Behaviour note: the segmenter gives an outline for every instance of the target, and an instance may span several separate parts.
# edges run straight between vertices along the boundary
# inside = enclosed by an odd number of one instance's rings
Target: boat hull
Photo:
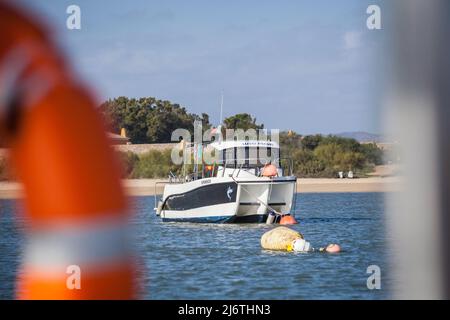
[[[260,177],[252,179],[235,179],[231,177],[221,177],[219,178],[204,179],[181,184],[166,185],[162,201],[160,215],[164,222],[223,223],[264,223],[267,219],[268,213],[272,209],[282,213],[291,213],[296,187],[296,177],[268,178]]]
[[[239,216],[211,216],[207,217],[179,218],[162,218],[162,222],[179,222],[202,223],[265,223],[267,219],[268,214],[262,215],[253,214],[255,215]]]

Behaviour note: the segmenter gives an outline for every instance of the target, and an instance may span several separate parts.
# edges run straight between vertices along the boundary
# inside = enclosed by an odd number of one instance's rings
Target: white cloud
[[[345,49],[350,50],[355,49],[361,46],[362,40],[362,32],[354,31],[349,31],[344,34],[344,45]]]

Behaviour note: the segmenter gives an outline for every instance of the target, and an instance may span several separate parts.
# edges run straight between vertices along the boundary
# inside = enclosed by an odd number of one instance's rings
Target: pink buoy
[[[325,251],[329,253],[339,253],[341,250],[340,246],[337,244],[330,244],[326,247]]]

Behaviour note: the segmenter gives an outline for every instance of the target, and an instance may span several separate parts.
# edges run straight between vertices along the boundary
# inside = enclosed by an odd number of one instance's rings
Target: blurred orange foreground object
[[[134,272],[132,268],[124,266],[120,267],[110,266],[105,266],[105,270],[89,271],[87,275],[82,275],[81,285],[79,290],[77,289],[67,290],[67,275],[64,270],[52,275],[46,273],[42,274],[37,270],[27,269],[23,270],[24,277],[18,283],[18,291],[20,294],[20,299],[33,299],[72,300],[76,299],[81,300],[90,300],[107,299],[111,300],[124,299],[131,299],[134,295],[134,288],[130,284],[129,279],[133,276]],[[105,288],[110,288],[110,290],[105,290]]]
[[[0,130],[11,146],[11,160],[25,188],[25,209],[30,218],[29,243],[26,247],[22,269],[18,278],[18,298],[31,299],[113,299],[134,298],[133,281],[134,270],[124,230],[127,219],[126,201],[120,182],[118,165],[108,143],[100,118],[95,110],[95,103],[86,90],[76,83],[68,67],[47,37],[41,26],[15,7],[0,0]],[[67,282],[71,276],[79,276],[75,286]],[[76,266],[80,272],[70,273],[70,266]]]

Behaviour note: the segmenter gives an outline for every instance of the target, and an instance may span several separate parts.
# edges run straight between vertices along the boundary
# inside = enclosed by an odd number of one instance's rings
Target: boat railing
[[[203,178],[202,173],[200,172],[193,172],[195,173],[191,173],[187,175],[186,175],[183,182],[189,182],[195,180],[197,180]]]
[[[171,171],[168,177],[168,181],[159,181],[155,182],[154,187],[154,196],[155,208],[157,207],[158,201],[160,197],[159,198],[158,191],[158,187],[159,185],[174,184],[180,184],[186,182],[183,176],[176,175],[173,173]]]
[[[282,169],[283,175],[286,175],[287,172],[289,176],[293,176],[293,161],[291,158],[283,157],[281,158],[273,159],[273,160],[257,158],[233,159],[218,162],[218,165],[223,165],[224,169],[230,166],[234,166],[234,169],[232,175],[237,171],[236,177],[237,175],[238,177],[241,170],[245,169],[245,166],[248,166],[248,162],[255,161],[255,163],[261,163],[262,167],[270,163],[274,163],[278,164],[277,168],[278,167]],[[256,165],[252,168],[256,169],[254,174],[257,178],[260,174],[260,166]],[[282,161],[287,161],[287,166],[285,169]],[[222,178],[224,175],[226,170],[222,170]]]
[[[214,163],[211,176],[206,176],[203,170],[183,175],[175,175],[173,174],[169,175],[169,183],[172,184],[183,183],[205,178],[217,176],[225,177],[225,168],[233,168],[232,176],[238,176],[244,170],[248,173],[252,174],[256,177],[261,177],[261,168],[270,163],[275,163],[277,167],[282,169],[282,174],[285,176],[293,176],[293,161],[291,158],[283,157],[281,158],[272,159],[250,158],[219,160]],[[245,169],[255,169],[254,173]],[[219,176],[219,167],[223,167]],[[248,164],[252,162],[252,166]]]

